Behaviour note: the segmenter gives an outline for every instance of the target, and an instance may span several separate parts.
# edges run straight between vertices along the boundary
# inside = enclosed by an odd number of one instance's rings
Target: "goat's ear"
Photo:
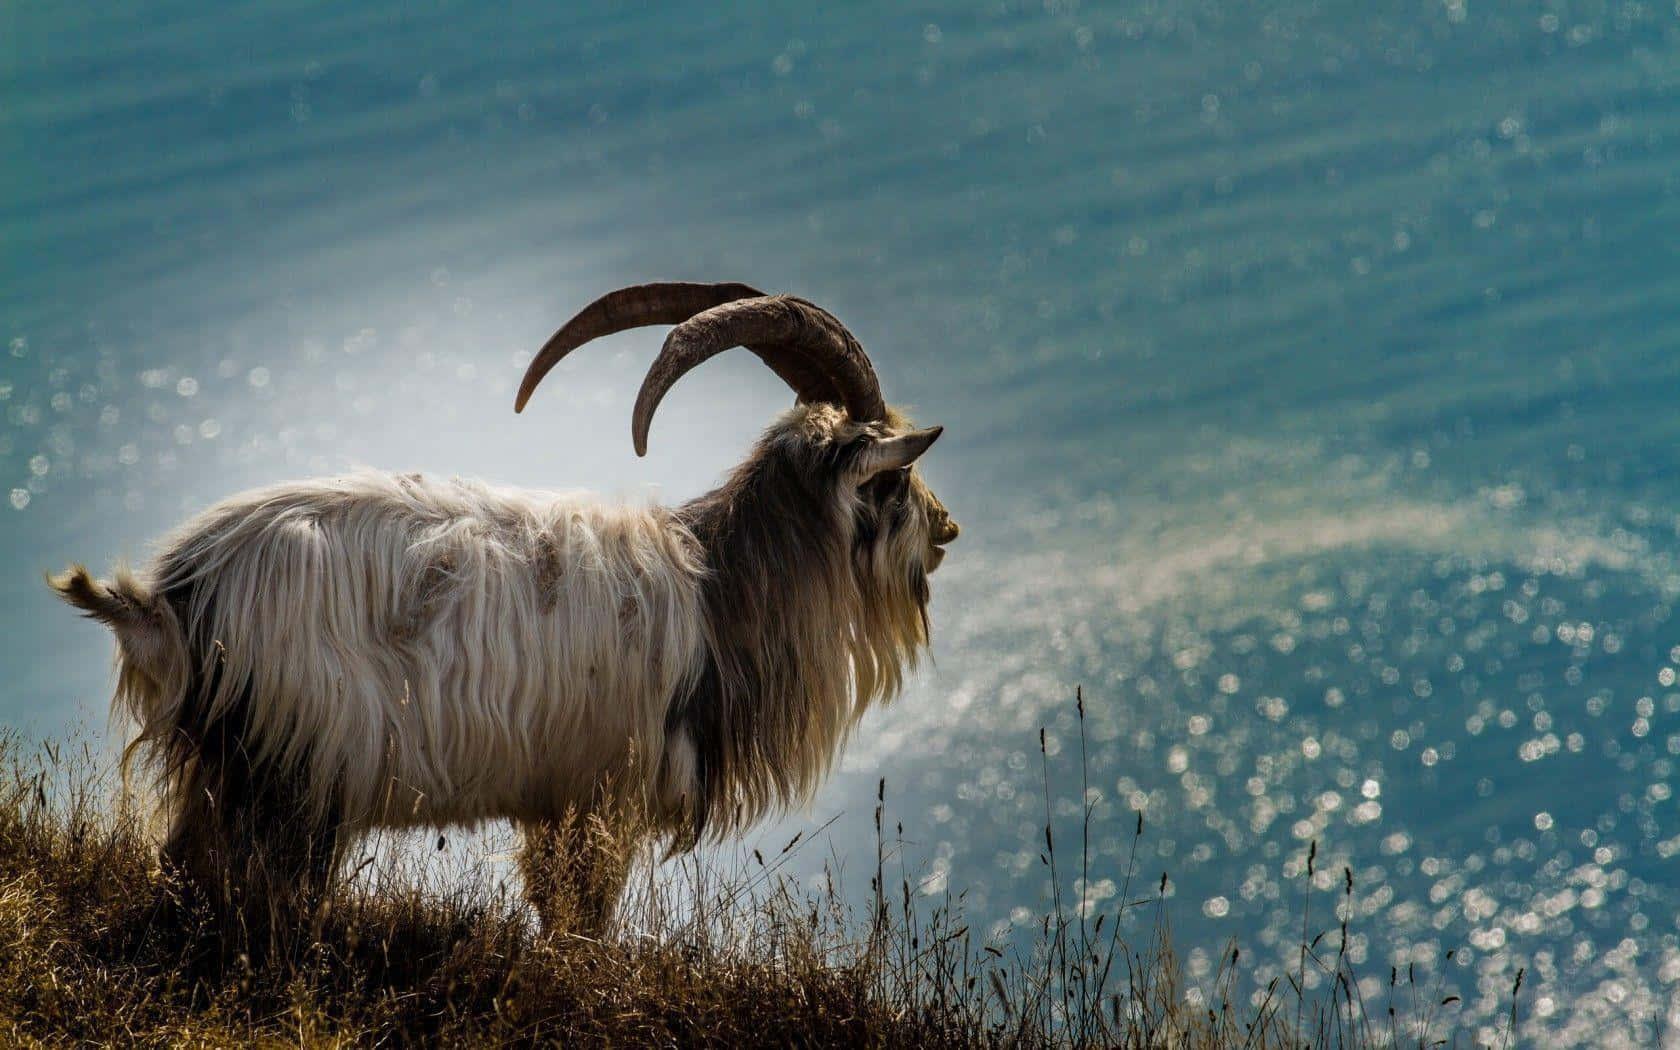
[[[940,437],[943,427],[936,426],[923,430],[917,430],[895,437],[873,441],[860,453],[854,468],[855,475],[861,482],[885,471],[907,467],[922,455]]]

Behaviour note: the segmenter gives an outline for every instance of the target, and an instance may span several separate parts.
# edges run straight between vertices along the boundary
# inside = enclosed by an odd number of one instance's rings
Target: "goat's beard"
[[[904,679],[917,665],[919,651],[929,643],[928,603],[930,595],[926,552],[931,548],[924,530],[912,526],[893,530],[863,550],[859,574],[860,590],[852,647],[854,678],[859,704],[889,699],[901,689]]]

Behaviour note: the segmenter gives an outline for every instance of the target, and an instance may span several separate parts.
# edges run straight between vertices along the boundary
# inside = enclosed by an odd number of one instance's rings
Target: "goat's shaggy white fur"
[[[666,509],[617,507],[582,495],[501,489],[467,481],[367,473],[341,479],[275,486],[234,497],[180,528],[157,559],[150,592],[191,594],[183,613],[221,665],[214,694],[193,699],[206,723],[231,713],[247,688],[263,700],[245,712],[242,738],[253,762],[303,770],[310,804],[351,828],[546,818],[595,802],[594,794],[635,756],[657,774],[643,803],[669,814],[694,795],[694,750],[687,738],[667,739],[666,710],[698,674],[703,645],[699,591],[703,569],[694,540]],[[186,680],[125,687],[121,698],[145,732],[174,732],[190,692]],[[169,665],[200,676],[184,652]]]

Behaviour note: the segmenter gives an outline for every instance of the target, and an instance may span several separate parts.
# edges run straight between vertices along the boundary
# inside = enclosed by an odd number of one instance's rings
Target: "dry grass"
[[[1235,946],[1224,949],[1215,979],[1191,997],[1172,947],[1160,885],[1126,886],[1107,913],[1083,913],[1058,896],[1029,947],[987,945],[969,931],[957,897],[932,901],[886,875],[895,860],[881,791],[872,903],[854,912],[835,888],[813,897],[778,871],[800,842],[727,875],[692,860],[667,863],[657,876],[636,880],[616,935],[604,941],[540,934],[514,894],[494,877],[463,881],[453,888],[422,890],[420,878],[385,878],[374,888],[354,879],[316,923],[255,968],[201,916],[182,909],[156,866],[146,823],[98,773],[92,757],[0,738],[0,1041],[6,1045],[307,1046],[685,1046],[1148,1047],[1425,1046],[1450,1037],[1453,1001],[1399,1024],[1391,1013],[1371,1019],[1335,940],[1346,943],[1345,925],[1303,941],[1299,975],[1274,983],[1260,1006],[1251,1003]],[[1069,878],[1047,829],[1043,862],[1055,886]],[[1303,992],[1308,968],[1320,970],[1319,992]]]

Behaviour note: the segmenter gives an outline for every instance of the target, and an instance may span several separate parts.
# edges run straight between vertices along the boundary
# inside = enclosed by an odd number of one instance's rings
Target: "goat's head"
[[[942,433],[942,427],[916,430],[902,414],[886,405],[872,364],[854,336],[827,311],[801,298],[766,294],[743,284],[660,283],[623,288],[598,298],[556,332],[527,367],[514,407],[521,412],[541,379],[571,351],[596,338],[632,328],[660,324],[675,325],[642,383],[633,411],[632,434],[637,455],[645,455],[649,428],[656,407],[678,379],[708,358],[737,345],[751,350],[793,389],[800,404],[765,435],[768,448],[800,466],[810,496],[834,501],[852,526],[858,568],[870,576],[907,567],[922,579],[943,561],[945,546],[957,537],[960,528],[920,476],[915,463]]]

